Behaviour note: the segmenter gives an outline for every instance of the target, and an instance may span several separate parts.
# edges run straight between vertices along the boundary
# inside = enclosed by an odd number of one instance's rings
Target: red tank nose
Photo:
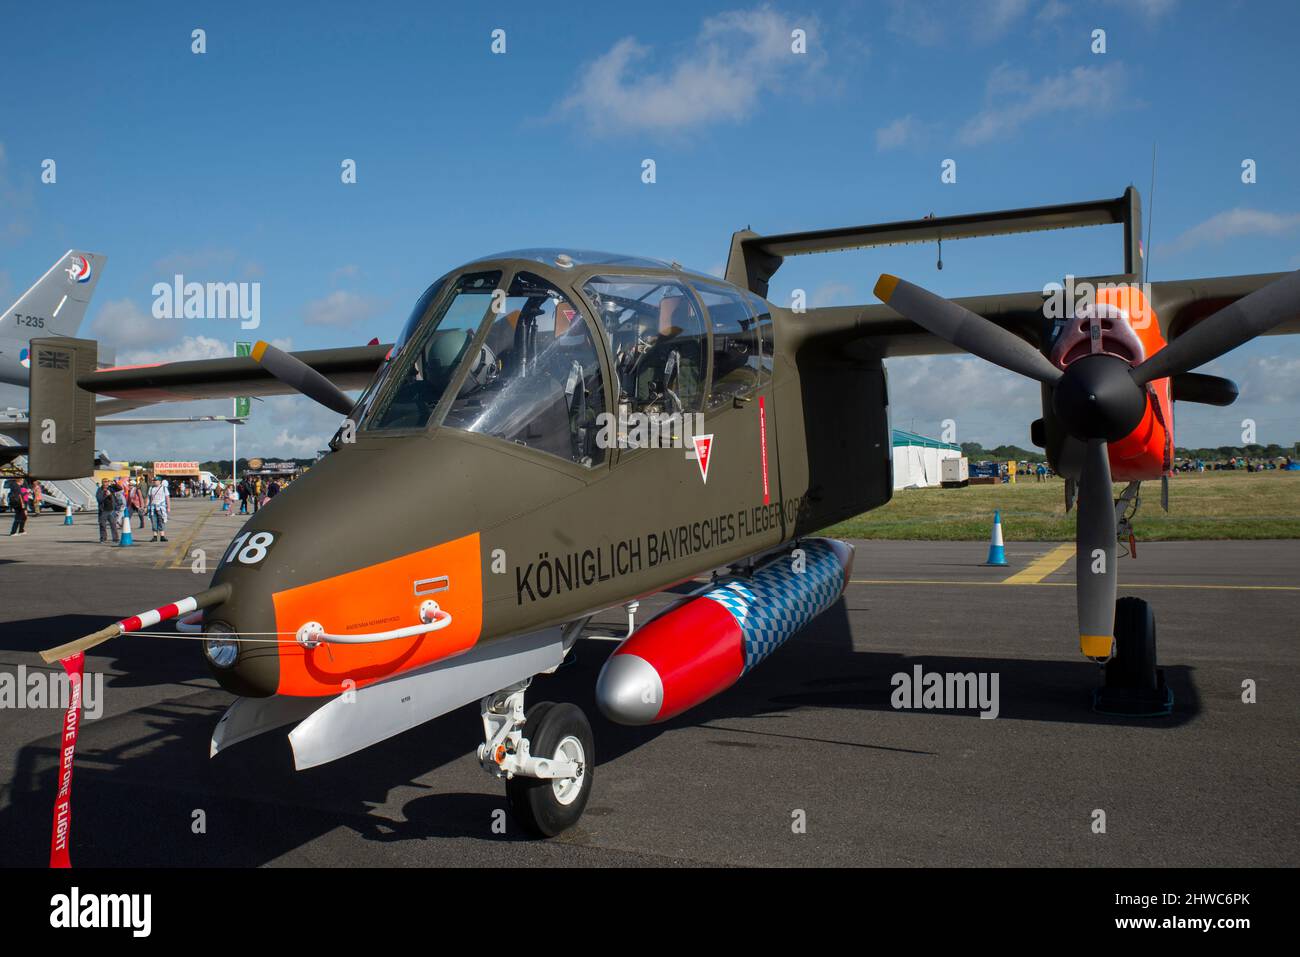
[[[646,624],[620,646],[605,664],[597,683],[596,702],[607,717],[621,724],[640,725],[668,720],[722,692],[840,597],[852,565],[852,548],[843,542],[812,538],[762,565],[749,575],[721,580]]]

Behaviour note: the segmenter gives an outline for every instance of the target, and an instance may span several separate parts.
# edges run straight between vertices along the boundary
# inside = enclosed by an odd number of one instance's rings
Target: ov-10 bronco
[[[332,761],[477,699],[482,702],[482,766],[504,779],[512,810],[528,829],[548,836],[574,824],[587,804],[596,765],[591,726],[574,704],[523,704],[531,677],[557,668],[600,610],[629,607],[629,635],[603,665],[595,697],[609,719],[631,725],[667,720],[729,687],[840,597],[851,571],[852,548],[814,535],[822,528],[885,503],[893,490],[885,358],[965,350],[1043,382],[1043,417],[1031,430],[1078,497],[1078,633],[1082,654],[1107,663],[1106,684],[1154,711],[1169,706],[1155,664],[1153,616],[1136,598],[1116,600],[1117,509],[1112,481],[1160,480],[1171,468],[1174,399],[1226,403],[1236,395],[1232,383],[1188,371],[1263,332],[1300,332],[1300,284],[1297,273],[1161,282],[1142,287],[1139,202],[1132,188],[1119,199],[782,235],[734,234],[724,281],[658,261],[567,249],[526,249],[469,262],[430,284],[392,345],[287,354],[260,342],[249,357],[95,371],[93,341],[40,340],[32,370],[32,416],[58,421],[60,442],[31,449],[34,474],[86,474],[91,393],[128,403],[301,392],[346,417],[323,459],[239,529],[206,589],[45,654],[54,661],[117,635],[172,618],[199,629],[212,675],[237,699],[214,730],[212,752],[286,724],[299,768]],[[888,275],[876,287],[883,304],[792,311],[767,302],[768,281],[787,255],[1104,224],[1123,227],[1126,268],[1087,305],[1055,317],[1040,291],[946,301]],[[638,627],[638,600],[725,566],[729,568]],[[340,508],[362,486],[388,510]]]

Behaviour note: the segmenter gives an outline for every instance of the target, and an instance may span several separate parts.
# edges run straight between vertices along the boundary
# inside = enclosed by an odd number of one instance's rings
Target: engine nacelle
[[[847,543],[826,539],[807,539],[797,545],[802,554],[790,551],[767,561],[748,576],[732,576],[714,583],[651,620],[620,645],[603,667],[596,686],[596,701],[607,718],[624,725],[642,725],[669,720],[726,689],[842,596],[852,566],[853,550]]]

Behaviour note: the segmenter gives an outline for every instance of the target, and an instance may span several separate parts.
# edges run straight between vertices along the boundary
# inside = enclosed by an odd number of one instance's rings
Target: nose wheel
[[[1115,610],[1115,652],[1105,665],[1103,685],[1094,691],[1093,706],[1098,713],[1135,717],[1156,717],[1171,714],[1174,694],[1166,685],[1163,669],[1157,668],[1156,625],[1153,611],[1147,602],[1134,596],[1117,599]]]
[[[516,822],[532,835],[551,838],[576,824],[585,810],[592,785],[594,766],[594,745],[591,727],[581,708],[569,703],[540,702],[524,712],[524,693],[531,679],[484,698],[481,705],[486,740],[479,750],[480,762],[487,771],[505,779],[508,804]]]

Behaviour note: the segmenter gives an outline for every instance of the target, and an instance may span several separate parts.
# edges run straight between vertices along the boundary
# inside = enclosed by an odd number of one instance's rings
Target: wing
[[[763,236],[748,230],[734,233],[726,273],[727,280],[765,297],[769,282],[786,257],[846,250],[1115,224],[1123,226],[1123,273],[1085,279],[1092,284],[1137,284],[1143,274],[1140,198],[1132,186],[1122,195],[1113,199]],[[849,358],[884,357],[952,353],[960,351],[881,304],[808,309],[798,314],[780,308],[788,344],[798,349],[806,344],[836,348]],[[1150,283],[1147,293],[1166,340],[1170,342],[1219,310],[1287,275],[1276,273]],[[956,299],[956,303],[1040,347],[1053,330],[1042,291]],[[1268,334],[1300,334],[1300,315],[1273,327]]]
[[[250,356],[101,369],[78,377],[76,385],[87,391],[110,398],[101,405],[99,412],[118,411],[156,403],[243,396],[264,396],[296,394],[298,390],[274,376]],[[347,391],[364,389],[383,362],[391,346],[382,344],[291,353],[292,357],[321,374],[340,389]]]

